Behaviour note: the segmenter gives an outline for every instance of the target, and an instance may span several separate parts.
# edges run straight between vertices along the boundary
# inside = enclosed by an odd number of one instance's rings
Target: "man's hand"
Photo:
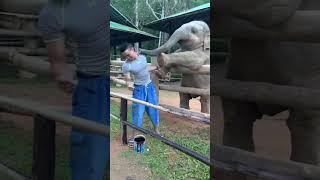
[[[71,93],[73,90],[76,83],[74,79],[74,69],[71,68],[66,62],[66,55],[65,57],[66,51],[64,41],[65,40],[60,40],[47,44],[48,54],[52,74],[53,74],[54,78],[58,83],[58,85],[61,89],[67,93]]]
[[[52,64],[52,72],[54,76],[54,78],[58,83],[59,88],[63,90],[64,92],[68,93],[72,93],[76,84],[76,82],[74,79],[74,71],[65,63],[59,63],[55,64]]]
[[[154,72],[159,68],[157,66],[153,65],[148,65],[147,68],[149,72]]]
[[[134,90],[134,86],[133,83],[128,83],[128,88],[131,92],[132,91]]]

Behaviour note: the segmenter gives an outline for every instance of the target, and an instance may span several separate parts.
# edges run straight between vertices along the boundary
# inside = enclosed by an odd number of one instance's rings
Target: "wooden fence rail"
[[[269,104],[275,104],[282,105],[290,107],[304,108],[313,109],[320,109],[320,90],[308,88],[279,85],[261,82],[245,82],[241,81],[224,79],[215,81],[212,85],[212,93],[215,95],[246,101],[259,102]]]

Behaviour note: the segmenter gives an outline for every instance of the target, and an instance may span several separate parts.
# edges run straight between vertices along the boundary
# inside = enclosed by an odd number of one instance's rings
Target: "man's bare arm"
[[[75,83],[73,76],[74,76],[74,69],[71,69],[69,65],[68,65],[66,61],[66,57],[64,41],[62,40],[57,40],[59,41],[52,42],[47,44],[48,55],[48,59],[50,63],[50,65],[51,71],[56,81],[57,80],[58,81],[60,88],[69,93],[71,92]]]
[[[48,59],[50,63],[51,67],[51,70],[55,78],[60,75],[62,69],[60,68],[67,66],[65,52],[65,48],[64,41],[60,40],[62,41],[57,41],[47,44],[48,55]]]
[[[124,76],[126,84],[129,90],[132,90],[133,88],[133,84],[132,80],[130,76],[130,74],[125,74]]]

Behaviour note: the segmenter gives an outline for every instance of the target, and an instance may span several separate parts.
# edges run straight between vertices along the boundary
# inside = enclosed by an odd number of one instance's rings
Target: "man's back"
[[[90,74],[107,74],[109,68],[108,63],[108,45],[109,35],[107,29],[109,25],[106,18],[108,16],[107,7],[108,5],[106,0],[71,0],[67,3],[54,3],[49,0],[48,6],[41,11],[39,22],[39,27],[44,36],[44,40],[48,42],[67,37],[70,38],[74,45],[75,55],[75,63],[77,66],[78,71]]]

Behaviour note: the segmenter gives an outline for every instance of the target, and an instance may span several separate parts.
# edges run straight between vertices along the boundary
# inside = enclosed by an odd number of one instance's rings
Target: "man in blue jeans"
[[[121,54],[122,58],[126,60],[122,67],[122,71],[125,76],[126,82],[130,90],[133,90],[133,98],[148,102],[155,105],[158,105],[158,101],[156,92],[153,84],[150,77],[149,68],[147,62],[146,57],[135,52],[133,46],[128,43],[124,43],[119,47]],[[158,110],[144,105],[132,102],[132,120],[133,124],[139,127],[142,127],[142,122],[145,109],[154,127],[155,133],[159,134],[159,114]],[[130,72],[134,77],[134,85],[130,81]],[[133,136],[135,135],[135,131],[133,129]]]
[[[109,1],[105,0],[49,0],[47,5],[42,10],[39,17],[38,26],[47,48],[51,71],[60,88],[69,93],[73,92],[72,107],[72,114],[76,116],[100,123],[108,127],[109,125],[109,93],[109,48],[108,17],[108,9]],[[70,154],[71,180],[102,180],[107,168],[107,173],[109,173],[109,138],[100,136],[93,133],[88,133],[72,127],[70,138],[71,143]],[[71,70],[66,62],[65,49],[66,38],[71,38],[74,45],[75,54],[76,74]],[[75,74],[78,82],[75,88]]]

